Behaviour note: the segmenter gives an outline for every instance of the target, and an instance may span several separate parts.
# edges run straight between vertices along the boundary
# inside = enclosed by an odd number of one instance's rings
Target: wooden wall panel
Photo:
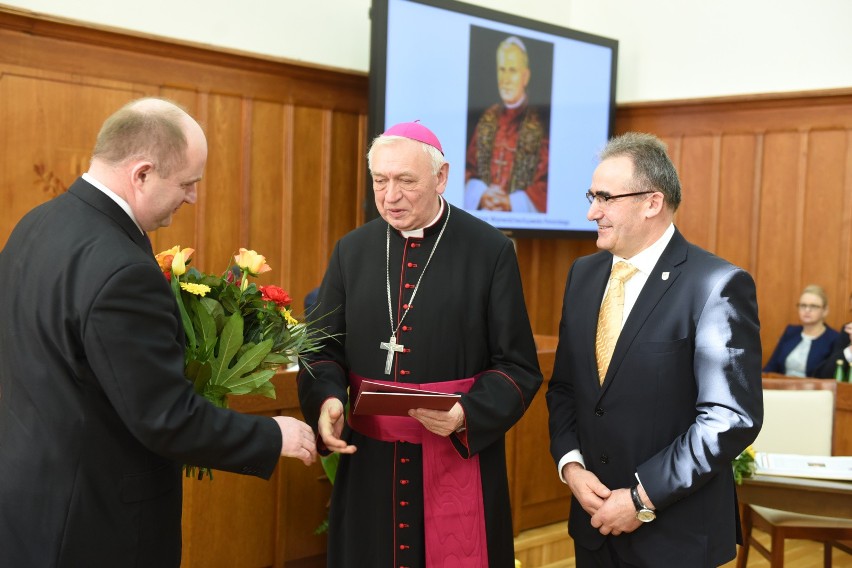
[[[716,239],[718,192],[718,138],[701,135],[699,136],[685,136],[681,141],[679,166],[682,191],[682,202],[677,212],[676,224],[686,238],[694,243],[706,248],[712,248],[715,244]]]
[[[317,109],[300,107],[295,110],[293,126],[293,137],[298,157],[292,164],[293,198],[290,217],[288,221],[290,228],[290,245],[293,251],[294,258],[298,258],[298,270],[291,275],[291,287],[299,305],[308,291],[321,283],[316,274],[324,273],[326,262],[328,216],[330,204],[330,176],[331,162],[329,138],[331,130],[331,113]]]
[[[802,199],[799,192],[798,173],[800,164],[797,158],[801,137],[795,132],[768,133],[765,138],[765,151],[763,163],[763,181],[758,243],[758,253],[757,264],[752,273],[761,288],[774,291],[773,299],[764,301],[759,291],[758,298],[760,309],[762,343],[765,351],[770,352],[786,324],[797,321],[797,311],[794,305],[801,290],[798,279],[791,276],[801,271],[801,249],[795,245],[801,240]]]
[[[811,282],[825,287],[829,297],[829,319],[834,322],[845,322],[848,295],[846,286],[840,284],[846,279],[840,275],[846,273],[839,241],[843,232],[844,172],[833,165],[842,164],[846,155],[846,133],[841,129],[811,131],[808,140],[805,179],[804,222],[802,240],[803,257],[802,262],[803,283]],[[828,235],[834,235],[836,241],[829,246],[822,246]]]
[[[285,174],[284,167],[286,142],[285,137],[285,105],[263,101],[254,101],[248,105],[250,109],[248,118],[251,137],[246,145],[250,154],[245,161],[250,164],[248,186],[248,239],[242,245],[265,255],[272,270],[259,281],[265,284],[275,284],[288,289],[289,283],[290,266],[284,263],[284,249],[288,233],[285,229],[287,214],[290,209],[288,201],[285,206]]]
[[[720,190],[717,228],[716,235],[716,254],[739,266],[751,266],[754,260],[749,240],[742,237],[750,234],[750,228],[754,226],[753,219],[756,208],[756,198],[759,194],[755,185],[755,179],[757,144],[754,136],[733,134],[722,136],[721,145],[719,180]]]
[[[0,242],[5,242],[15,224],[30,209],[64,191],[88,165],[93,143],[100,125],[109,113],[104,111],[103,105],[119,106],[126,100],[140,95],[128,84],[116,84],[111,82],[91,81],[82,84],[68,81],[65,76],[44,72],[40,70],[10,66],[0,70],[0,123],[4,133],[0,140],[0,157],[2,161],[2,207],[0,211]]]

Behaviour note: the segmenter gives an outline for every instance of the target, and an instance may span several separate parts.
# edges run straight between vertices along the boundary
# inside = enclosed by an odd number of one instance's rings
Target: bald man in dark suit
[[[215,407],[199,396],[184,375],[184,339],[180,316],[169,286],[154,259],[146,232],[169,224],[175,211],[184,203],[193,203],[207,158],[207,144],[201,128],[185,111],[162,99],[141,99],[125,106],[106,121],[98,137],[89,171],[63,194],[29,212],[15,228],[0,255],[0,274],[6,275],[7,284],[0,288],[0,393],[0,567],[179,567],[181,554],[182,462],[268,478],[283,454],[312,463],[316,450],[311,429],[292,418],[250,416]]]

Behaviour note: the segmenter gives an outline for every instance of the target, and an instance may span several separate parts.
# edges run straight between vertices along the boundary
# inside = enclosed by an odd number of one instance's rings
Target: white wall
[[[474,4],[620,40],[617,97],[619,103],[852,87],[852,0],[718,0],[713,2],[690,0],[467,0]],[[231,0],[149,0],[142,4],[125,0],[87,0],[80,2],[59,2],[55,0],[2,0],[5,5],[105,26],[325,66],[364,72],[369,70],[370,0],[244,0],[238,3]],[[413,32],[429,37],[430,30],[419,30],[413,22]],[[430,41],[440,41],[438,29]]]

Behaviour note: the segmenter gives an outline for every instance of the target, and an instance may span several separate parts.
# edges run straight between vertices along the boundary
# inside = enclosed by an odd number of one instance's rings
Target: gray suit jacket
[[[557,462],[572,449],[581,449],[587,466],[610,490],[633,486],[636,472],[658,512],[657,519],[629,534],[611,538],[622,555],[644,566],[717,566],[735,557],[739,534],[738,513],[730,461],[755,439],[762,423],[761,352],[755,286],[748,273],[691,244],[677,230],[643,288],[619,336],[604,384],[599,386],[594,349],[598,313],[612,263],[612,254],[602,252],[576,260],[567,280],[554,373],[547,392],[552,456]],[[596,550],[606,538],[590,525],[590,516],[572,499],[569,527],[571,535],[581,546]]]

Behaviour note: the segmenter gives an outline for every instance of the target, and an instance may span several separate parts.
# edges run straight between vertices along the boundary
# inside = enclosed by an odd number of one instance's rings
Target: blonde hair
[[[821,286],[814,284],[810,284],[804,288],[801,295],[807,294],[811,294],[817,296],[822,300],[824,309],[828,307],[828,297],[825,291]]]

